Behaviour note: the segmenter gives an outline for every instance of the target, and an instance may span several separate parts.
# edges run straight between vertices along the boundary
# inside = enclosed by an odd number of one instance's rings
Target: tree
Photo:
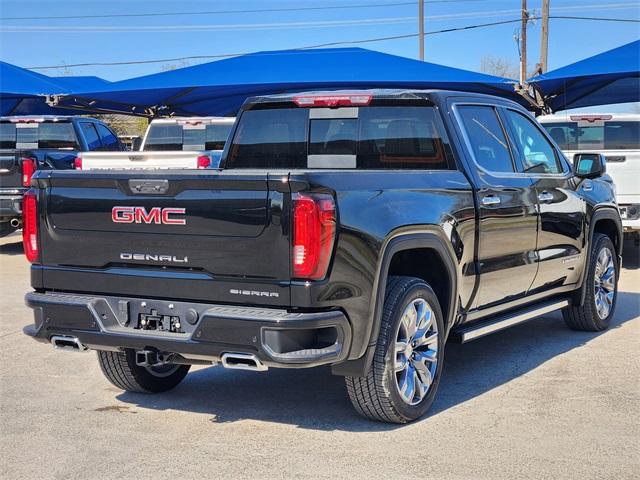
[[[481,72],[496,76],[513,79],[519,79],[519,64],[505,58],[498,57],[491,55],[485,55],[481,59],[479,68]],[[527,67],[527,71],[531,73],[527,76],[532,77],[535,73],[535,69],[529,65]]]

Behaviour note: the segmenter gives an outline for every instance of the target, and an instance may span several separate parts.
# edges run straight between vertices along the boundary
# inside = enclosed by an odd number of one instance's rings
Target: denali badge
[[[120,253],[120,260],[133,260],[150,261],[163,262],[184,263],[188,263],[188,256],[180,257],[169,255],[148,254],[136,253]]]
[[[271,297],[278,298],[280,293],[274,292],[260,291],[244,290],[234,289],[230,289],[228,292],[234,295],[250,296],[265,297]]]
[[[186,225],[186,218],[175,218],[175,215],[186,214],[185,208],[166,208],[154,207],[147,211],[145,207],[121,206],[114,206],[112,209],[112,221],[115,223],[136,223],[178,225]]]

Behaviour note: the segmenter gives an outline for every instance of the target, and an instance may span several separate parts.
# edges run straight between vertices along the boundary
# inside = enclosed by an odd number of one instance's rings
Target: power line
[[[0,19],[4,21],[9,20],[37,20],[70,19],[109,18],[138,17],[192,16],[199,15],[249,13],[258,13],[304,11],[373,8],[381,7],[415,5],[415,1],[381,3],[377,4],[361,4],[339,5],[307,7],[274,8],[268,9],[223,10],[213,11],[179,12],[115,14],[79,15],[42,16],[30,17],[4,17]],[[482,0],[425,0],[425,3],[437,4],[438,3],[454,3],[473,2],[484,1]]]
[[[232,53],[212,55],[202,55],[160,59],[131,61],[109,62],[100,62],[68,64],[49,66],[44,66],[26,67],[33,70],[40,70],[94,66],[115,66],[149,64],[173,62],[178,61],[195,60],[218,59],[234,57],[256,52],[240,52],[238,53]],[[344,45],[349,45],[380,42],[385,41],[412,38],[418,37],[418,33],[353,40],[330,42],[294,48],[291,50],[303,50]],[[431,35],[483,28],[500,25],[517,23],[521,21],[520,19],[513,19],[480,24],[471,25],[425,32],[425,35]],[[629,23],[640,23],[640,20],[634,19],[626,19],[602,17],[558,16],[549,16],[550,19],[620,22]],[[529,20],[538,20],[542,17],[535,17],[531,16]]]

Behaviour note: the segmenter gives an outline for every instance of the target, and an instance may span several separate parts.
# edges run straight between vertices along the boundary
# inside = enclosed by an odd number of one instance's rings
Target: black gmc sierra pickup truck
[[[251,98],[244,104],[224,151],[220,169],[196,171],[39,171],[33,176],[32,189],[25,195],[24,238],[34,291],[26,295],[26,304],[34,310],[35,322],[24,333],[62,350],[96,350],[104,375],[119,388],[136,392],[161,392],[177,386],[193,364],[221,364],[227,368],[262,371],[272,367],[301,368],[329,364],[334,374],[344,376],[348,394],[359,414],[378,421],[405,423],[423,415],[433,401],[442,372],[446,340],[465,342],[559,309],[570,329],[597,331],[607,328],[614,313],[621,256],[621,222],[602,156],[582,153],[571,167],[553,140],[523,108],[513,102],[488,96],[446,91],[374,90],[359,92],[316,92]]]
[[[22,196],[30,186],[31,177],[37,169],[73,169],[79,152],[101,150],[120,150],[124,149],[117,137],[104,123],[96,119],[84,117],[42,115],[44,116],[16,116],[0,117],[0,237],[6,236],[21,227]]]

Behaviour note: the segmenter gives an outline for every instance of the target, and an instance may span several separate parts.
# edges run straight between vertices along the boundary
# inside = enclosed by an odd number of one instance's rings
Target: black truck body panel
[[[339,322],[343,340],[338,358],[308,358],[297,367],[331,363],[337,373],[352,374],[366,372],[377,337],[387,278],[402,260],[402,252],[430,251],[430,264],[402,265],[431,277],[441,298],[447,330],[531,303],[580,291],[590,243],[594,210],[610,212],[609,218],[620,228],[612,186],[603,179],[581,180],[575,177],[566,159],[558,152],[561,171],[555,174],[524,173],[512,132],[505,131],[516,172],[496,175],[479,167],[457,109],[462,105],[490,105],[501,118],[509,108],[523,113],[522,107],[501,98],[440,91],[411,92],[373,91],[383,100],[435,107],[448,138],[454,163],[449,169],[363,170],[274,168],[257,170],[226,168],[232,141],[227,142],[220,170],[120,172],[43,171],[36,174],[33,186],[38,195],[40,258],[32,267],[32,285],[37,293],[26,300],[41,316],[73,295],[83,298],[68,307],[82,310],[81,325],[46,324],[46,318],[25,332],[46,342],[53,333],[77,336],[84,344],[115,348],[156,348],[179,354],[186,344],[196,353],[215,357],[227,350],[255,352],[272,365],[287,364],[238,342],[223,347],[192,341],[172,343],[172,332],[158,332],[145,343],[129,330],[112,333],[86,305],[123,299],[144,315],[141,303],[184,304],[196,309],[242,307],[284,315],[309,315],[309,329],[317,328],[316,315],[328,313]],[[326,277],[321,280],[295,280],[292,271],[292,197],[310,192],[333,196],[336,209],[335,241]],[[185,224],[115,223],[113,209],[119,206],[142,209],[146,216],[155,208],[184,209]],[[291,105],[291,95],[249,100],[243,110]],[[161,193],[138,193],[132,185],[146,182],[166,184]],[[220,326],[219,343],[232,331]],[[487,197],[499,198],[499,203],[487,203]],[[241,113],[230,139],[242,121]]]

